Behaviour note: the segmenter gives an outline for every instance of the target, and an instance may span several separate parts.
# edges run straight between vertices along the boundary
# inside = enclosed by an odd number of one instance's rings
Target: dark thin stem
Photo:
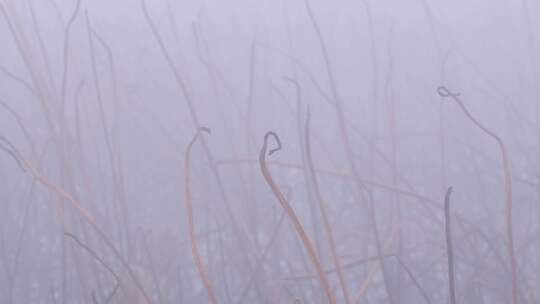
[[[444,206],[446,239],[446,243],[448,263],[449,287],[450,300],[450,304],[456,304],[455,284],[454,261],[454,257],[452,241],[451,228],[450,200],[450,198],[452,191],[452,187],[449,187],[446,192]]]
[[[513,214],[512,180],[509,166],[509,162],[505,144],[499,136],[492,131],[488,129],[475,118],[468,110],[459,97],[459,93],[452,92],[443,85],[436,90],[441,97],[450,98],[456,103],[467,117],[481,130],[496,141],[499,147],[503,164],[503,170],[505,186],[506,200],[506,229],[508,245],[508,252],[510,260],[512,279],[512,304],[517,304],[518,293],[517,276],[517,265],[514,248],[513,225],[512,212]]]
[[[116,282],[115,287],[114,287],[112,292],[107,296],[105,303],[108,303],[112,298],[118,289],[121,284],[121,282],[120,278],[113,269],[109,266],[105,262],[95,251],[85,244],[77,237],[73,234],[67,232],[63,234],[65,235],[65,236],[70,238],[76,242],[79,246],[85,250],[90,253],[90,255],[108,270],[115,278]],[[93,291],[92,293],[92,297],[93,301],[97,302],[95,298],[95,295]]]
[[[88,252],[101,264],[114,276],[117,281],[120,281],[120,278],[116,273],[111,267],[107,265],[103,259],[99,257],[96,252],[81,241],[78,237],[71,233],[67,232],[64,235],[74,240],[80,247],[84,249]]]
[[[357,192],[355,196],[358,201],[365,200],[367,203],[368,218],[371,222],[370,229],[375,241],[376,248],[383,275],[383,279],[384,285],[390,304],[396,303],[390,284],[390,280],[388,272],[382,256],[381,239],[377,223],[376,212],[373,200],[373,195],[361,181],[358,169],[353,158],[353,150],[351,142],[345,123],[345,117],[342,97],[340,95],[330,59],[330,55],[320,27],[314,14],[309,0],[304,0],[305,7],[317,36],[319,44],[321,50],[330,87],[332,104],[335,106],[338,116],[339,129],[344,143],[347,162],[353,174]]]
[[[19,152],[16,149],[10,141],[9,141],[4,137],[0,135],[0,149],[4,151],[12,157],[22,171],[25,171],[25,168],[20,160]]]

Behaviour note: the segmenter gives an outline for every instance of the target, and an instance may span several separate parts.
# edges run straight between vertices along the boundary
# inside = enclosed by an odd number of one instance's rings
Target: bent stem
[[[193,215],[193,209],[191,189],[190,184],[191,184],[190,171],[190,160],[191,150],[193,145],[202,131],[210,134],[210,129],[203,127],[199,128],[189,144],[186,151],[185,166],[185,181],[186,201],[186,205],[189,229],[189,235],[191,243],[191,251],[196,264],[197,269],[210,299],[213,304],[218,304],[217,299],[212,288],[208,274],[204,266],[198,250],[197,241],[195,233],[195,229]]]
[[[281,143],[278,136],[275,132],[270,131],[265,134],[264,142],[259,155],[259,163],[262,174],[274,194],[292,222],[296,231],[298,234],[312,262],[315,267],[321,283],[328,299],[329,303],[335,304],[336,302],[333,292],[323,268],[314,248],[298,217],[273,179],[266,165],[266,154],[271,155],[275,152],[281,150]],[[268,140],[271,136],[274,138],[278,146],[275,148],[268,150]]]
[[[467,109],[459,97],[459,93],[452,92],[444,86],[441,86],[436,90],[441,97],[450,98],[456,103],[467,117],[481,130],[496,141],[499,147],[503,164],[503,170],[505,186],[506,200],[506,230],[508,241],[508,251],[510,259],[512,282],[512,304],[517,304],[518,291],[517,282],[517,265],[514,247],[513,229],[512,210],[513,203],[512,194],[512,181],[509,167],[509,163],[505,144],[499,136],[480,123]]]

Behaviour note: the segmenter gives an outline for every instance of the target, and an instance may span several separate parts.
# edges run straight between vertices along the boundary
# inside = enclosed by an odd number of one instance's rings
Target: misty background
[[[451,281],[455,281],[456,303],[538,303],[540,272],[540,77],[539,73],[540,3],[533,1],[369,1],[214,1],[124,0],[110,1],[0,0],[0,303],[453,303]],[[271,130],[280,137],[281,151],[266,153],[278,145],[270,134],[264,151],[265,134]],[[446,231],[449,217],[454,251],[450,253]],[[445,218],[445,194],[451,185],[450,211]]]

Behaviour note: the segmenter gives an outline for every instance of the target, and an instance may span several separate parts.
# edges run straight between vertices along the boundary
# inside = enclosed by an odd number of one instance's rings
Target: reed
[[[479,122],[469,111],[460,98],[460,94],[451,91],[445,87],[443,85],[437,89],[438,94],[442,97],[448,98],[456,103],[469,120],[486,135],[495,140],[499,148],[503,165],[504,186],[506,205],[506,235],[508,244],[507,247],[508,254],[510,258],[512,290],[512,304],[517,304],[518,302],[517,265],[514,246],[513,223],[513,197],[512,180],[506,146],[499,136]]]
[[[311,261],[316,269],[319,279],[328,299],[329,303],[335,304],[336,300],[329,282],[314,248],[298,217],[275,182],[267,167],[266,160],[266,154],[271,155],[282,148],[280,139],[276,133],[270,131],[265,134],[264,143],[259,154],[259,163],[262,175],[280,204],[287,214],[300,238],[308,254]],[[268,150],[268,142],[271,137],[276,141],[277,147]]]
[[[210,129],[204,127],[199,128],[189,144],[187,148],[184,166],[185,184],[185,196],[186,212],[188,220],[189,235],[191,243],[191,249],[193,258],[195,261],[198,272],[201,279],[210,299],[213,304],[217,304],[218,302],[214,292],[206,269],[203,264],[201,256],[200,256],[198,247],[193,214],[193,207],[191,190],[190,161],[191,151],[192,147],[201,133],[205,133],[210,134]]]
[[[447,252],[448,268],[449,286],[450,304],[456,304],[455,280],[455,276],[454,255],[452,238],[451,223],[450,200],[451,195],[452,191],[452,187],[449,187],[446,192],[444,204],[445,224],[446,248]]]

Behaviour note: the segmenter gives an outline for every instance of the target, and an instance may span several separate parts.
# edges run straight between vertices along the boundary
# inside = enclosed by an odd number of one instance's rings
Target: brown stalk
[[[302,167],[303,176],[305,180],[307,196],[310,203],[308,205],[312,223],[313,236],[315,248],[318,255],[322,257],[322,244],[320,227],[319,211],[316,201],[318,199],[313,197],[315,192],[312,188],[312,184],[308,166],[308,162],[304,144],[305,142],[305,135],[303,131],[304,127],[302,116],[302,93],[300,85],[296,79],[287,77],[283,77],[284,80],[290,83],[294,86],[296,95],[296,110],[298,134],[299,138]],[[276,92],[285,100],[286,100],[284,96],[279,89],[275,88]],[[351,299],[346,295],[343,296],[347,299]],[[291,114],[293,111],[291,108]]]
[[[216,164],[215,159],[208,145],[202,137],[201,142],[204,152],[208,159],[211,171],[214,176],[221,197],[224,203],[226,214],[232,225],[235,236],[237,238],[239,247],[247,267],[250,272],[254,271],[251,263],[246,245],[248,243],[247,238],[241,228],[233,212],[231,200],[227,194],[224,183]],[[147,8],[146,0],[141,0],[142,9],[146,20],[170,69],[179,88],[182,96],[185,100],[192,122],[196,128],[200,128],[201,126],[195,107],[192,96],[180,72],[175,66],[174,62],[166,46],[164,41],[159,33],[156,25]]]
[[[512,213],[513,204],[512,193],[512,180],[510,172],[508,157],[505,144],[499,136],[480,123],[468,110],[459,97],[459,93],[450,92],[446,87],[442,86],[437,89],[438,94],[443,97],[452,99],[460,108],[470,121],[486,134],[497,142],[500,150],[503,164],[503,169],[506,198],[506,229],[508,245],[508,253],[510,258],[512,287],[512,304],[517,304],[518,293],[517,278],[517,265],[514,248],[513,226]]]
[[[382,257],[382,248],[380,235],[377,224],[376,212],[373,200],[373,195],[362,182],[357,167],[353,158],[353,150],[349,135],[345,123],[345,118],[342,99],[339,93],[335,76],[333,71],[327,46],[324,40],[321,29],[313,12],[310,4],[310,0],[304,0],[306,10],[317,36],[325,65],[331,91],[333,104],[338,115],[338,122],[341,135],[344,143],[347,161],[353,175],[356,188],[355,196],[358,201],[362,199],[367,201],[368,217],[371,223],[370,228],[375,241],[377,253],[382,270],[384,286],[390,303],[395,304],[394,296],[391,290],[389,274],[387,272],[386,266]],[[367,197],[363,194],[367,193]]]
[[[193,145],[202,131],[210,134],[210,129],[201,126],[197,131],[187,148],[185,162],[185,176],[186,206],[188,219],[190,242],[191,240],[191,250],[201,279],[208,293],[209,298],[213,304],[217,304],[218,302],[211,285],[210,280],[199,253],[195,231],[193,215],[193,209],[191,189],[190,184],[191,184],[190,169],[190,160],[191,150]]]
[[[40,31],[40,26],[38,22],[34,7],[34,2],[29,0],[29,7],[30,15],[32,22],[33,30],[38,43],[38,49],[43,61],[46,77],[49,83],[50,89],[55,97],[56,95],[56,91],[53,74],[51,68],[50,59],[48,55],[42,35]]]
[[[346,303],[351,303],[350,293],[342,271],[339,256],[337,252],[335,239],[334,238],[332,227],[331,227],[326,208],[326,203],[323,199],[322,194],[320,190],[318,178],[317,179],[311,151],[310,130],[310,111],[308,106],[307,114],[305,124],[305,149],[309,174],[310,174],[316,200],[318,203],[327,237],[329,242],[332,256],[336,270],[342,289]]]
[[[17,15],[7,4],[5,5],[0,1],[0,12],[3,15],[9,30],[18,50],[31,78],[31,82],[32,88],[41,103],[44,112],[48,127],[53,137],[55,142],[57,142],[57,135],[52,118],[54,114],[52,107],[51,100],[53,100],[51,94],[45,85],[45,81],[38,68],[38,64],[33,53],[32,52],[28,38],[23,31]]]
[[[275,152],[281,150],[281,143],[278,136],[275,132],[270,131],[265,134],[264,142],[259,155],[259,163],[262,174],[274,194],[292,222],[296,231],[301,239],[306,250],[311,260],[315,267],[324,290],[330,304],[335,304],[336,302],[333,292],[323,268],[314,248],[298,217],[273,179],[266,165],[266,154],[271,155]],[[275,148],[268,150],[268,141],[270,137],[274,138],[278,146]]]

